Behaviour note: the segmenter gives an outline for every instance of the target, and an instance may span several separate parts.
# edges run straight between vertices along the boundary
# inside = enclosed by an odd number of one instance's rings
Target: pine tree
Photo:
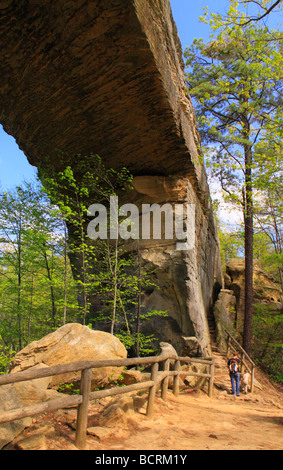
[[[253,197],[253,175],[255,147],[264,135],[267,124],[271,122],[274,114],[282,105],[282,85],[281,78],[283,59],[277,40],[281,33],[273,31],[272,38],[267,29],[253,24],[241,28],[234,19],[245,16],[231,6],[229,13],[231,22],[228,26],[219,15],[212,15],[210,22],[212,29],[219,32],[207,45],[201,40],[195,39],[191,47],[186,49],[188,90],[196,102],[196,110],[203,147],[204,157],[219,180],[227,198],[241,206],[243,214],[245,231],[245,320],[243,336],[243,346],[249,354],[251,346],[253,302],[253,234],[254,230]]]

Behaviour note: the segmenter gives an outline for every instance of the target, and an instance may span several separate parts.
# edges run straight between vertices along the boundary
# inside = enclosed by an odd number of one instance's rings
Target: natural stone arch
[[[204,351],[209,351],[209,337],[206,317],[211,305],[215,280],[221,282],[218,242],[205,171],[198,154],[199,138],[192,104],[186,93],[180,42],[172,15],[169,0],[99,0],[95,2],[75,1],[6,0],[1,2],[0,39],[2,44],[0,62],[1,66],[0,121],[7,133],[12,134],[32,165],[36,166],[50,164],[56,168],[58,149],[68,154],[99,154],[106,164],[115,168],[126,166],[134,175],[149,178],[156,176],[164,179],[164,185],[159,186],[156,198],[151,197],[141,189],[136,190],[135,197],[161,203],[172,199],[178,202],[190,201],[196,205],[196,248],[177,257],[174,247],[147,246],[147,258],[155,255],[163,296],[170,295],[171,315],[185,336],[194,334],[200,342]]]

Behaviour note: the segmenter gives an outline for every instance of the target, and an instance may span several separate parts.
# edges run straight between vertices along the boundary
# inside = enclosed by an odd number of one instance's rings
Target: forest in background
[[[245,263],[244,318],[242,336],[243,346],[247,353],[258,357],[267,369],[279,380],[283,381],[282,354],[282,308],[274,313],[255,304],[254,279],[254,267],[255,261],[274,278],[282,292],[283,281],[283,158],[283,128],[282,124],[283,110],[283,89],[282,74],[283,66],[282,31],[269,28],[264,21],[267,16],[282,10],[282,1],[229,0],[228,5],[229,9],[226,16],[205,11],[201,21],[209,25],[211,30],[210,40],[206,43],[201,39],[195,39],[192,45],[185,50],[187,87],[194,104],[201,140],[200,152],[207,169],[210,186],[217,187],[219,197],[214,199],[216,215],[222,200],[230,209],[230,219],[234,220],[234,224],[218,222],[222,256],[225,265],[230,257],[243,256]],[[259,7],[260,14],[249,16],[246,9],[252,5]],[[255,334],[260,335],[260,340],[255,342]]]
[[[200,151],[207,170],[209,181],[218,191],[213,203],[218,223],[223,272],[230,258],[243,257],[248,267],[247,299],[244,332],[244,347],[278,382],[283,382],[282,311],[272,315],[268,309],[254,308],[252,270],[254,260],[283,288],[283,242],[282,119],[283,113],[282,76],[283,64],[282,33],[265,27],[261,17],[249,18],[235,0],[229,0],[229,14],[225,17],[206,11],[202,20],[211,26],[212,37],[208,44],[197,38],[185,52],[187,86],[195,107],[202,144]],[[91,318],[89,298],[95,294],[100,300],[101,314],[99,320],[109,331],[119,336],[129,350],[137,354],[148,354],[150,339],[141,336],[140,327],[143,320],[142,295],[153,286],[153,278],[142,270],[138,244],[134,255],[127,255],[119,245],[105,242],[89,243],[85,229],[90,193],[96,195],[98,201],[107,201],[116,190],[113,180],[121,187],[130,184],[131,178],[126,169],[116,172],[104,168],[99,157],[95,156],[96,168],[89,169],[87,157],[82,160],[84,178],[80,181],[75,175],[83,170],[68,166],[58,175],[41,176],[42,183],[25,183],[10,191],[0,191],[0,373],[5,373],[15,352],[64,324],[75,321],[94,327],[98,319]],[[240,214],[240,219],[231,226],[221,219],[220,206],[223,200],[232,213]],[[262,15],[272,14],[281,2],[261,0]],[[80,259],[82,271],[77,274],[75,258]],[[146,315],[166,315],[166,312],[153,311]],[[75,247],[72,236],[75,232],[78,241]],[[239,5],[243,6],[253,2],[243,1]],[[68,256],[71,250],[73,257]]]

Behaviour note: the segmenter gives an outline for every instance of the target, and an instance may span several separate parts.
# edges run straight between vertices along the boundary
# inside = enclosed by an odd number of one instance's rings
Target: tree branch
[[[272,11],[280,4],[282,0],[277,0],[270,6],[271,7],[264,12],[261,16],[257,17],[253,17],[251,18],[246,22],[242,24],[241,25],[241,26],[245,26],[252,22],[253,21],[259,21],[265,18]],[[258,4],[258,2],[254,1],[251,2],[254,3]]]

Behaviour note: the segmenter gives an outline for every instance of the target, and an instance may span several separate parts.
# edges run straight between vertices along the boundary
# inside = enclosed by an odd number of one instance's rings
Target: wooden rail
[[[256,365],[255,364],[250,357],[242,347],[232,335],[226,330],[225,331],[225,332],[227,336],[227,357],[229,357],[230,351],[231,349],[234,353],[236,352],[240,354],[241,356],[241,366],[244,365],[245,367],[251,375],[251,393],[255,392],[254,391],[255,377],[255,369]],[[242,368],[241,371],[242,373]]]
[[[80,391],[79,395],[75,395],[52,400],[47,402],[3,412],[0,416],[0,424],[36,415],[37,414],[73,406],[77,406],[77,420],[75,442],[76,447],[80,449],[85,449],[86,445],[88,410],[89,401],[131,392],[139,390],[149,390],[146,415],[150,418],[153,413],[155,395],[161,385],[161,399],[166,400],[167,396],[169,376],[173,376],[173,392],[176,397],[179,393],[179,384],[180,366],[181,362],[190,364],[195,363],[203,364],[208,366],[210,370],[208,374],[193,372],[188,372],[187,376],[196,376],[206,378],[209,382],[208,393],[211,397],[213,392],[214,370],[214,358],[199,359],[184,357],[179,357],[175,355],[161,353],[161,355],[152,357],[123,359],[119,360],[89,361],[83,361],[54,366],[42,369],[30,370],[0,376],[0,386],[72,372],[81,371]],[[151,366],[151,375],[150,380],[123,387],[118,387],[91,392],[91,383],[92,369],[104,367],[124,367],[147,364]],[[159,372],[159,364],[163,366]]]

